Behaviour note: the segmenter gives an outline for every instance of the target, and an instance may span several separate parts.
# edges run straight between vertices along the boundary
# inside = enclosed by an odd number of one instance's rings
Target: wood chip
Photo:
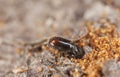
[[[28,70],[28,68],[16,68],[11,71],[16,74],[19,73],[27,72]]]

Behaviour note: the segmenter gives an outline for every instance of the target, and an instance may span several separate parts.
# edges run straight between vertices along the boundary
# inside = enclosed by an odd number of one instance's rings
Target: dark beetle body
[[[66,53],[64,54],[71,58],[82,58],[83,57],[85,53],[83,49],[83,48],[78,47],[78,46],[71,41],[63,38],[61,37],[53,37],[49,40],[48,44],[49,46],[55,48],[53,49],[58,49],[59,50],[63,53]]]

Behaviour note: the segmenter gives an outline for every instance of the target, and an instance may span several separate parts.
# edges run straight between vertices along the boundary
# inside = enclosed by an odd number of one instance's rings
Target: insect
[[[46,43],[48,47],[51,47],[58,50],[62,53],[64,53],[67,57],[72,58],[82,58],[85,54],[85,53],[82,47],[78,47],[78,45],[77,45],[71,41],[61,37],[55,37],[57,36],[53,37],[49,39],[48,40],[48,42]],[[41,48],[42,44],[43,44],[43,42],[47,41],[47,40],[45,40],[41,42],[31,43],[30,42],[31,46],[33,46],[32,50],[39,50],[37,49]]]
[[[82,47],[77,47],[79,46],[75,44],[71,41],[61,37],[53,37],[49,39],[48,46],[52,47],[52,48],[60,50],[60,51],[66,55],[71,58],[82,58],[83,57],[85,53]]]

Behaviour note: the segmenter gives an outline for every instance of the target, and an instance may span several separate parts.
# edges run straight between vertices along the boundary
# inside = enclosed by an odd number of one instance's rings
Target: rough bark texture
[[[76,62],[72,62],[71,60],[67,58],[62,56],[57,58],[58,63],[60,64],[56,64],[56,59],[55,55],[50,52],[50,50],[45,49],[41,51],[37,52],[29,52],[25,46],[23,45],[24,43],[39,40],[43,40],[44,38],[48,38],[54,36],[61,36],[70,40],[74,41],[79,39],[89,33],[89,32],[85,23],[91,22],[95,22],[94,27],[96,28],[100,28],[102,24],[107,24],[105,20],[107,19],[111,24],[115,25],[115,27],[118,33],[118,38],[120,35],[120,21],[119,23],[120,17],[120,1],[118,0],[66,0],[0,0],[0,77],[52,77],[78,77],[83,75],[88,76],[84,74],[84,70],[81,69],[81,66],[77,65]],[[112,58],[115,60],[106,61],[108,60],[106,60],[102,68],[102,74],[104,75],[96,75],[99,77],[99,76],[108,77],[118,77],[120,74],[120,61],[116,62],[116,58]],[[84,48],[87,53],[93,49],[89,46],[85,46]]]

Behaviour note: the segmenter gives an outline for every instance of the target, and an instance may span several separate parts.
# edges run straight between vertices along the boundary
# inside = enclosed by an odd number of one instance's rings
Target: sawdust
[[[118,38],[118,34],[117,33],[114,25],[108,22],[107,21],[107,26],[102,26],[99,28],[95,28],[93,27],[94,23],[87,23],[89,32],[88,33],[85,37],[82,38],[82,42],[81,41],[81,39],[77,41],[80,45],[82,43],[82,45],[84,42],[84,46],[87,45],[91,47],[92,47],[92,51],[91,51],[87,54],[81,59],[73,59],[71,60],[75,62],[83,69],[81,70],[85,70],[83,71],[88,74],[87,77],[101,77],[102,75],[102,67],[105,61],[112,59],[116,59],[118,62],[120,59],[120,38]]]

